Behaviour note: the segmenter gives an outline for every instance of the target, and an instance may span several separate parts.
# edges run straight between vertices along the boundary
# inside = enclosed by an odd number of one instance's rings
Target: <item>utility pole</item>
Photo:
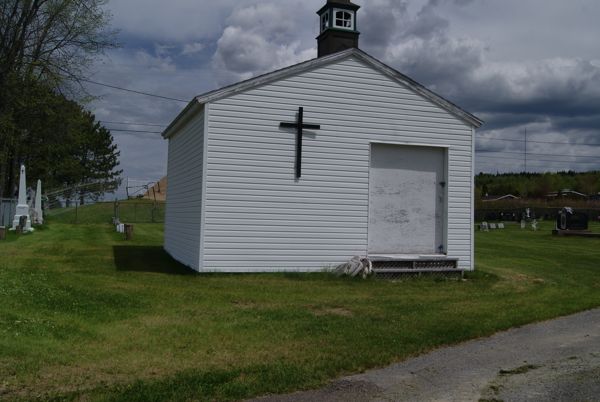
[[[524,144],[524,169],[526,174],[527,172],[527,129],[525,126],[525,130],[524,137],[525,137]]]

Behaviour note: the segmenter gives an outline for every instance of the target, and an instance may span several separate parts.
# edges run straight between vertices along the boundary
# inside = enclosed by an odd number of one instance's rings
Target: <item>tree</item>
[[[28,177],[43,179],[46,188],[57,188],[83,186],[83,195],[99,196],[102,192],[114,190],[118,185],[118,179],[122,171],[117,169],[119,152],[109,131],[98,122],[92,114],[77,103],[67,99],[64,95],[56,94],[51,90],[41,87],[31,94],[31,99],[15,108],[14,120],[19,127],[23,128],[19,146],[15,151],[28,166]],[[98,187],[90,187],[90,183],[100,183]],[[21,153],[21,148],[27,151]]]
[[[86,111],[82,111],[81,134],[76,151],[72,154],[79,165],[77,183],[87,185],[94,183],[98,183],[102,185],[98,186],[90,186],[82,187],[79,192],[81,204],[83,204],[86,196],[90,196],[95,199],[103,194],[104,192],[116,190],[120,182],[119,177],[123,170],[115,170],[119,163],[118,158],[120,154],[116,146],[113,142],[113,138],[109,131],[98,122],[95,121],[95,117],[90,113]]]
[[[22,124],[24,113],[37,113],[30,105],[39,103],[36,97],[41,92],[46,92],[46,96],[56,95],[69,90],[82,79],[91,62],[106,49],[115,46],[113,39],[115,33],[107,30],[109,16],[103,8],[107,0],[0,0],[0,196],[14,190],[19,163],[35,150],[29,147],[33,134],[30,127]],[[48,95],[47,90],[54,93]]]
[[[109,14],[101,8],[106,4],[106,0],[1,0],[0,8],[0,84],[11,74],[48,83],[60,84],[64,78],[80,79],[92,60],[106,49],[115,46],[113,39],[114,33],[106,29],[109,21]]]

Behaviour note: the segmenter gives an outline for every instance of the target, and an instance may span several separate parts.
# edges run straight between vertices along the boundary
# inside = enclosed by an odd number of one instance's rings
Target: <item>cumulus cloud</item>
[[[581,141],[600,143],[600,86],[600,63],[593,59],[558,57],[516,61],[506,60],[491,60],[489,45],[481,39],[471,36],[454,34],[449,19],[441,15],[450,7],[471,6],[472,0],[429,0],[411,13],[407,1],[374,0],[365,6],[362,21],[362,42],[365,50],[466,109],[479,115],[488,123],[479,132],[478,146],[483,152],[477,166],[483,170],[502,167],[513,170],[523,150],[525,130],[533,142],[529,145],[539,152],[562,155],[568,161],[542,162],[550,169],[562,169],[589,168],[590,158],[573,159],[573,155],[582,155]],[[527,168],[540,169],[540,163],[531,162]],[[535,141],[556,141],[554,145]]]
[[[204,50],[206,47],[205,43],[199,42],[195,42],[191,43],[188,43],[184,44],[182,49],[181,51],[181,55],[193,55],[199,53]]]
[[[223,21],[234,5],[250,1],[244,0],[172,0],[168,1],[160,0],[115,0],[108,3],[109,10],[113,16],[113,22],[115,26],[128,35],[143,37],[150,40],[159,41],[179,42],[192,39],[211,38],[218,34],[222,29]]]
[[[555,119],[561,119],[565,117],[574,118],[600,114],[596,105],[600,104],[600,68],[592,68],[589,62],[582,60],[573,60],[553,59],[533,62],[516,65],[512,63],[491,63],[478,73],[472,83],[479,84],[481,92],[472,96],[470,102],[477,105],[478,109],[487,112],[542,115]],[[486,85],[489,81],[493,85]]]
[[[361,37],[365,50],[410,76],[425,84],[434,90],[443,92],[447,96],[453,97],[456,91],[454,85],[448,85],[449,80],[455,81],[459,78],[463,80],[482,64],[486,46],[481,42],[472,38],[453,38],[449,33],[450,22],[438,14],[437,9],[440,1],[428,1],[415,13],[411,15],[406,1],[376,0],[365,7],[361,28],[364,33]]]
[[[361,48],[485,120],[487,124],[478,131],[478,146],[485,150],[515,152],[477,159],[478,170],[495,169],[502,165],[511,170],[518,161],[523,142],[498,140],[522,139],[526,129],[531,140],[572,143],[600,142],[600,57],[596,39],[600,30],[594,19],[600,10],[600,3],[588,2],[567,3],[557,0],[505,0],[501,2],[461,0],[354,0],[362,6],[358,17]],[[115,27],[120,29],[127,47],[112,53],[115,63],[101,66],[97,79],[127,87],[184,99],[208,90],[316,57],[317,10],[326,0],[221,0],[217,2],[209,0],[117,0],[109,3],[114,16]],[[104,97],[93,105],[102,119],[168,123],[185,105],[95,88]],[[164,170],[164,143],[155,140],[136,147],[134,137],[123,134],[123,159],[128,171],[139,172]],[[585,154],[585,147],[531,143],[532,151],[568,155]],[[584,164],[548,163],[550,168],[589,167]],[[559,25],[569,31],[569,36],[556,29]]]
[[[218,83],[222,85],[245,79],[270,71],[292,65],[311,58],[317,54],[314,47],[304,48],[298,34],[302,30],[299,19],[292,17],[289,6],[278,3],[262,3],[254,5],[235,9],[227,21],[228,25],[217,42],[217,49],[213,59],[213,63]]]
[[[577,59],[551,59],[525,63],[484,63],[471,78],[456,85],[464,90],[470,87],[477,88],[477,91],[460,97],[473,110],[478,110],[488,117],[489,122],[480,133],[484,137],[491,133],[493,138],[500,139],[524,138],[524,132],[528,132],[531,143],[528,151],[534,154],[527,168],[537,170],[543,169],[560,170],[564,169],[581,170],[600,167],[599,161],[584,157],[592,151],[589,146],[576,145],[584,143],[600,143],[600,92],[600,69],[588,61]],[[520,153],[524,143],[497,140],[494,149],[499,147],[509,151],[516,146]],[[501,160],[509,161],[510,154],[498,154]],[[555,157],[545,157],[541,154],[558,155]],[[488,143],[482,148],[487,150]],[[556,142],[549,145],[545,142]],[[507,169],[515,168],[507,165]]]

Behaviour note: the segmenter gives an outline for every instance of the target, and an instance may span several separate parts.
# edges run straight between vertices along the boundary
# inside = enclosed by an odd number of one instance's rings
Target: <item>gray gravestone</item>
[[[35,194],[35,198],[33,212],[33,220],[34,224],[43,224],[44,219],[43,218],[42,201],[41,184],[41,180],[37,180],[37,186]]]

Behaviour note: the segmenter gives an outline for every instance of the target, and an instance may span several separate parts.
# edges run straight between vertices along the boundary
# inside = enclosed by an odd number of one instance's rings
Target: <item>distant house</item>
[[[496,201],[509,200],[520,199],[520,197],[511,194],[501,195],[503,196],[493,195],[487,195],[486,193],[486,196],[482,197],[482,201],[485,202],[491,202]]]
[[[572,190],[568,189],[564,189],[559,191],[546,194],[546,198],[551,199],[563,198],[582,199],[587,199],[588,195]]]

